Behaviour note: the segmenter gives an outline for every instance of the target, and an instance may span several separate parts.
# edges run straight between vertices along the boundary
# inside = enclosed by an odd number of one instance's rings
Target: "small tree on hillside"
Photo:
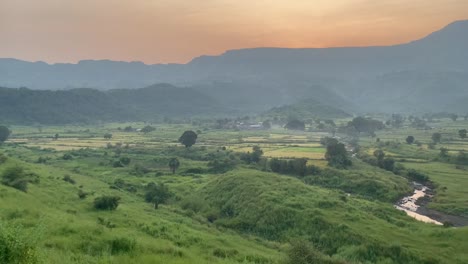
[[[332,143],[327,145],[327,150],[325,156],[326,160],[328,161],[328,165],[334,167],[344,169],[352,165],[352,161],[349,159],[347,151],[344,144],[340,143],[336,143],[334,144]]]
[[[166,185],[162,184],[149,183],[145,188],[146,189],[145,196],[145,201],[153,204],[155,209],[158,209],[159,204],[165,203],[172,195]]]
[[[193,131],[189,130],[190,131],[185,131],[181,136],[178,141],[182,144],[185,145],[186,148],[188,148],[192,146],[196,143],[197,138],[197,134]]]
[[[168,163],[170,170],[171,168],[172,173],[175,174],[176,170],[179,168],[180,164],[179,160],[176,158],[171,158],[169,161],[169,165]]]
[[[8,128],[4,126],[0,126],[0,144],[6,141],[11,133],[11,132]]]
[[[461,129],[463,130],[459,130],[458,132],[461,139],[465,139],[467,136],[467,129]]]
[[[104,134],[104,139],[108,139],[107,140],[111,139],[113,135],[109,133],[105,133],[107,134]]]
[[[406,142],[409,144],[413,144],[415,140],[414,136],[409,136],[406,138]]]
[[[433,133],[432,138],[432,139],[434,143],[435,144],[440,143],[440,142],[442,138],[442,137],[441,133]]]

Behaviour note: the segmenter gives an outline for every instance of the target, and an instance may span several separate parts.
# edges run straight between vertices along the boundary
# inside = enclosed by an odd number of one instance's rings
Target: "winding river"
[[[407,196],[400,200],[394,207],[399,210],[405,211],[407,215],[416,219],[423,222],[439,225],[442,225],[442,223],[428,217],[417,212],[419,207],[416,203],[418,199],[423,197],[428,196],[427,191],[430,189],[426,186],[421,185],[414,182],[415,188],[414,192],[411,196]]]

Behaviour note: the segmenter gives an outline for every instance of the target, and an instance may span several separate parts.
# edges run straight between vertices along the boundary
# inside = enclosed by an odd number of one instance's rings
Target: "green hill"
[[[263,114],[264,116],[273,118],[277,117],[281,119],[296,118],[300,118],[304,119],[311,118],[342,118],[351,117],[351,115],[335,106],[324,103],[321,101],[311,98],[300,101],[294,104],[283,106],[273,108]]]
[[[309,175],[303,178],[269,172],[260,164],[246,164],[239,161],[225,173],[214,173],[211,169],[216,162],[236,162],[235,153],[218,146],[217,140],[226,145],[226,137],[238,137],[238,132],[232,134],[215,131],[205,131],[199,138],[200,144],[188,149],[182,146],[174,146],[174,139],[187,127],[173,126],[158,127],[156,131],[145,135],[134,132],[118,132],[114,126],[89,127],[95,131],[67,133],[53,143],[95,142],[96,147],[76,150],[56,150],[36,147],[35,143],[53,141],[40,136],[35,128],[13,127],[15,140],[28,136],[30,143],[4,143],[1,153],[9,158],[0,165],[0,176],[6,169],[18,166],[37,176],[25,193],[5,185],[0,185],[0,228],[3,234],[13,234],[26,248],[26,252],[37,254],[44,263],[235,263],[295,264],[312,262],[293,262],[295,254],[315,260],[311,263],[402,263],[466,263],[468,259],[466,248],[468,228],[448,228],[422,223],[393,208],[393,202],[410,191],[408,181],[402,177],[358,161],[348,170],[323,169],[322,173]],[[152,204],[145,202],[145,186],[152,181],[167,186],[173,196],[156,210]],[[104,195],[115,195],[121,198],[119,206],[113,211],[100,211],[93,208],[93,200]],[[167,161],[172,157],[178,157],[181,165],[175,175],[170,172]],[[129,165],[115,166],[115,161],[128,157]],[[115,133],[112,140],[103,140],[104,131]],[[45,127],[42,133],[53,134],[58,127]],[[0,236],[0,245],[9,240],[9,236]],[[129,143],[128,147],[117,145],[122,139]],[[77,195],[83,192],[87,194],[84,198]]]
[[[0,88],[0,122],[4,123],[25,124],[33,124],[37,123],[48,124],[89,123],[116,121],[153,121],[168,117],[186,117],[200,115],[208,115],[214,113],[222,113],[226,111],[219,103],[204,94],[188,88],[180,88],[165,84],[160,84],[140,89],[100,91],[92,89],[78,89],[54,91],[44,90],[31,90],[24,88],[16,89]]]

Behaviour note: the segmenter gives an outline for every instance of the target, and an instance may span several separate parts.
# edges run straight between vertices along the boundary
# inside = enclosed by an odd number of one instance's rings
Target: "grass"
[[[394,209],[392,202],[411,190],[406,179],[355,160],[352,169],[345,171],[327,169],[323,148],[318,142],[325,133],[305,132],[292,132],[278,129],[271,131],[228,131],[204,129],[187,125],[155,125],[156,131],[147,134],[119,131],[118,127],[144,127],[144,123],[129,123],[91,126],[41,127],[12,127],[13,136],[0,150],[10,157],[5,164],[0,164],[0,175],[6,167],[18,165],[38,174],[41,182],[29,185],[27,194],[2,185],[0,189],[0,221],[5,225],[20,225],[25,231],[37,234],[38,239],[37,250],[42,263],[284,263],[290,242],[295,239],[305,240],[331,260],[349,263],[468,263],[468,228],[445,228],[419,222]],[[460,215],[466,215],[468,175],[453,165],[434,160],[439,151],[403,143],[409,132],[422,142],[429,142],[432,132],[402,129],[377,132],[381,142],[388,141],[401,143],[380,146],[371,138],[362,138],[360,142],[365,151],[371,152],[379,147],[406,167],[425,172],[437,185],[437,194],[429,206],[435,209]],[[315,175],[299,178],[262,171],[254,165],[239,165],[225,174],[208,173],[208,154],[219,152],[222,146],[239,153],[250,151],[254,145],[259,145],[267,157],[292,158],[307,157],[309,163],[327,170],[327,174]],[[150,182],[165,183],[174,194],[170,201],[156,210],[144,200],[142,187]],[[466,123],[445,121],[437,124],[444,133],[444,146],[450,146],[451,150],[464,149],[467,145],[455,138],[457,129]],[[121,203],[114,212],[96,211],[92,205],[95,198],[103,195],[116,195],[121,197]],[[177,138],[186,129],[203,130],[195,147],[189,150],[177,145]],[[176,155],[182,164],[173,176],[167,165],[168,159]],[[131,164],[117,169],[112,166],[113,161],[123,156],[131,158]],[[118,151],[114,148],[106,148],[107,142],[129,144]],[[78,190],[86,191],[88,195],[84,200],[78,197]],[[114,135],[110,141],[102,138],[106,132]],[[57,141],[48,138],[56,133],[61,134]],[[125,185],[115,187],[116,180],[123,180]],[[62,180],[67,175],[77,183]],[[62,159],[65,153],[71,154],[72,159]],[[39,157],[45,158],[45,163],[37,164]],[[201,172],[186,173],[195,168]]]

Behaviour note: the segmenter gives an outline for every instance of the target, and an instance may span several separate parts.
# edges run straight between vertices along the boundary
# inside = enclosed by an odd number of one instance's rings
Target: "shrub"
[[[136,247],[136,241],[133,239],[131,239],[124,237],[120,238],[116,238],[109,241],[111,253],[113,255],[123,253],[129,253],[134,251]]]
[[[0,164],[2,164],[6,162],[8,158],[4,154],[0,153]]]
[[[80,189],[78,192],[78,195],[79,199],[85,199],[87,197],[88,193],[83,191],[83,190]]]
[[[73,158],[73,156],[71,154],[67,153],[63,155],[62,158],[64,160],[72,160]]]
[[[27,193],[27,185],[29,181],[28,176],[25,172],[23,167],[18,166],[14,166],[6,169],[4,171],[2,175],[2,184],[9,186]]]
[[[239,253],[238,251],[234,249],[229,249],[231,250],[217,248],[213,251],[213,255],[216,257],[221,258],[231,258],[235,256]]]
[[[100,210],[115,210],[118,206],[121,198],[117,196],[103,196],[96,198],[94,201],[94,208]]]
[[[36,250],[35,243],[35,239],[29,235],[24,234],[23,230],[19,227],[6,226],[0,223],[0,263],[5,264],[33,264],[40,263],[38,255]]]
[[[409,169],[407,172],[407,177],[415,181],[420,182],[425,182],[429,180],[429,178],[428,176],[413,169]]]
[[[65,175],[63,178],[63,180],[72,184],[76,184],[76,182],[73,178],[72,179],[70,175]]]
[[[289,250],[287,254],[288,258],[287,263],[290,264],[302,264],[321,263],[325,264],[326,263],[335,263],[330,260],[310,245],[307,241],[300,240],[298,241],[293,241]]]

